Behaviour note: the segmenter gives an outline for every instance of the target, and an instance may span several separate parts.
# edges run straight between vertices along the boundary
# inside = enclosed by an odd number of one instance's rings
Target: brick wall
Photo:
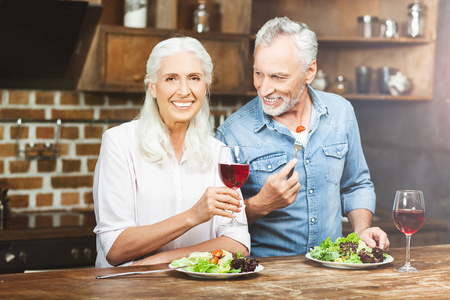
[[[67,91],[1,90],[0,91],[0,188],[9,188],[10,208],[14,212],[44,211],[48,210],[93,209],[92,188],[94,170],[100,147],[102,133],[108,128],[127,120],[132,120],[138,113],[142,104],[143,95],[125,94],[104,94]],[[212,121],[216,127],[230,114],[248,100],[247,98],[212,96]],[[58,131],[60,136],[59,143],[59,156],[53,157]],[[60,126],[55,123],[57,119],[63,120]],[[19,127],[17,120],[23,120]]]

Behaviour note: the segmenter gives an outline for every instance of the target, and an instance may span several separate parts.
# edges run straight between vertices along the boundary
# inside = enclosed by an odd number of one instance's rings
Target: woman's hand
[[[234,217],[233,212],[237,213],[241,211],[240,207],[243,205],[240,202],[241,198],[239,193],[237,191],[227,187],[208,187],[200,199],[190,210],[193,214],[195,220],[198,224],[206,222],[216,215],[230,218]]]

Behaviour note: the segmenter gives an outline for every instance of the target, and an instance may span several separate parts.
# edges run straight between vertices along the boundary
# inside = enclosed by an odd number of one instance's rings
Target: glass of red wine
[[[404,265],[394,270],[404,272],[417,272],[421,270],[410,265],[410,243],[411,235],[419,230],[423,225],[425,218],[425,207],[423,193],[419,190],[398,190],[396,193],[393,209],[393,220],[397,228],[406,235],[406,259]]]
[[[246,146],[222,146],[220,151],[219,162],[219,174],[222,181],[226,186],[235,190],[239,188],[247,181],[249,174],[249,165],[248,152]],[[234,218],[228,223],[224,224],[224,226],[247,226],[247,224],[240,223]]]

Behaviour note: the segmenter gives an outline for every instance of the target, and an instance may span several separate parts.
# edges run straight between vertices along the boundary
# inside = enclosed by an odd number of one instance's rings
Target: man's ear
[[[315,77],[317,73],[317,64],[315,60],[313,60],[310,65],[306,72],[305,77],[305,83],[307,84],[311,84]]]
[[[149,90],[152,96],[152,97],[156,99],[157,98],[156,87],[154,83],[149,83]]]

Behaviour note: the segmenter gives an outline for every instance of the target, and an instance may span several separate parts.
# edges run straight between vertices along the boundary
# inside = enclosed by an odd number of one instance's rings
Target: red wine
[[[400,231],[407,235],[410,235],[418,231],[422,226],[424,222],[425,218],[424,211],[420,210],[402,209],[394,210],[393,215],[393,219],[396,226]]]
[[[219,174],[222,181],[226,186],[232,188],[236,189],[241,187],[245,183],[248,178],[249,174],[249,165],[237,164],[219,164]]]

